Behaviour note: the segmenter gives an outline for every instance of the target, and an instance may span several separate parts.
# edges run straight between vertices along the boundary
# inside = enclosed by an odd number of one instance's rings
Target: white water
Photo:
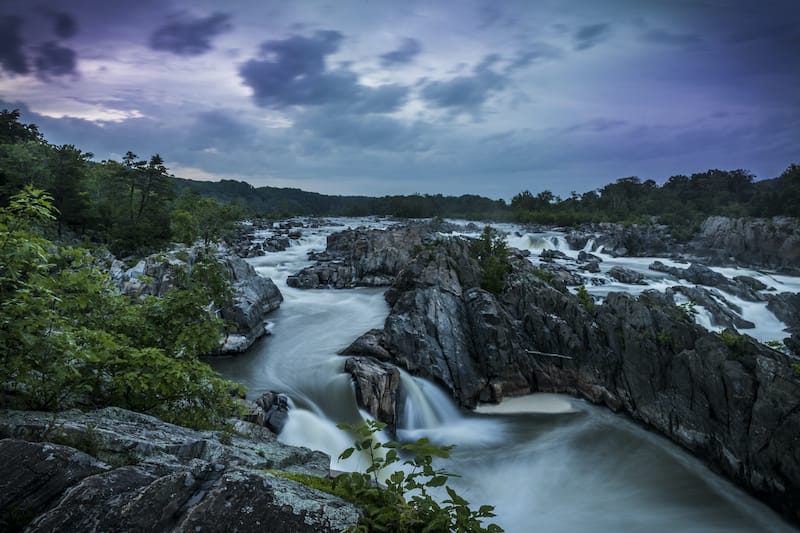
[[[495,504],[498,517],[492,520],[511,532],[660,532],[793,531],[776,514],[703,466],[676,446],[607,411],[561,395],[538,395],[512,399],[498,406],[484,406],[474,413],[460,412],[441,388],[401,371],[401,415],[397,438],[411,440],[424,436],[436,443],[457,445],[450,460],[441,466],[460,475],[449,483],[474,505]],[[279,440],[324,451],[331,456],[333,470],[363,469],[366,460],[355,456],[342,464],[335,459],[353,441],[335,425],[339,422],[356,422],[364,417],[356,404],[350,377],[343,373],[344,358],[336,354],[369,328],[381,327],[388,311],[380,290],[370,289],[302,291],[285,286],[286,277],[309,264],[306,254],[310,249],[324,250],[326,234],[342,228],[327,227],[316,230],[305,229],[301,241],[287,250],[250,260],[258,272],[273,279],[285,297],[282,306],[271,317],[273,335],[261,341],[244,355],[212,361],[225,376],[249,386],[251,398],[271,389],[289,394],[294,406]],[[646,269],[652,259],[615,258],[594,252],[604,258],[599,275],[607,284],[587,287],[593,295],[601,297],[613,290],[636,292],[649,288],[611,283],[604,272],[616,264],[647,273],[651,288],[678,284]],[[500,227],[511,232],[510,245],[531,250],[534,263],[541,249],[556,248],[574,257],[560,233],[514,236],[514,226]],[[781,324],[765,309],[739,303],[747,320],[759,316],[757,332],[771,339]],[[770,286],[800,287],[797,279],[743,271],[736,273],[756,276]]]

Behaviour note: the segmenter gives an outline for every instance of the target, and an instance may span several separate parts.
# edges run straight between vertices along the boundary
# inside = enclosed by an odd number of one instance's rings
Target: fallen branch
[[[535,355],[550,357],[566,359],[570,360],[574,357],[559,354],[549,353],[533,350],[529,350],[525,349],[526,353],[530,354]]]

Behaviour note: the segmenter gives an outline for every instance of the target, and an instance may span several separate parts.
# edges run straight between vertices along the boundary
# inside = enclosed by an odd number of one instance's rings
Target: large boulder
[[[394,365],[367,357],[349,357],[345,363],[344,370],[351,375],[355,386],[356,399],[359,405],[375,418],[387,424],[389,431],[395,431],[397,420],[397,394],[400,382],[399,370]]]
[[[732,263],[777,269],[794,273],[800,273],[800,220],[791,217],[755,218],[733,218],[713,216],[706,219],[702,224],[699,233],[691,244],[694,251],[699,255],[708,257],[724,264]]]
[[[267,430],[239,421],[232,434],[192,430],[168,424],[152,417],[114,408],[85,413],[71,411],[57,414],[9,411],[0,420],[0,436],[11,438],[0,441],[2,483],[7,485],[1,493],[3,530],[17,530],[27,525],[27,531],[274,531],[287,532],[340,531],[357,524],[360,514],[350,503],[266,471],[282,470],[328,476],[329,458],[322,453],[283,445]],[[21,438],[44,441],[40,443],[23,442]],[[52,439],[68,445],[51,444]]]
[[[220,316],[233,324],[236,328],[220,340],[219,353],[237,353],[245,351],[258,339],[268,333],[266,326],[267,315],[279,307],[284,297],[271,279],[260,276],[250,264],[235,254],[220,251],[215,257],[228,274],[232,284],[233,294],[230,300],[218,304]],[[197,250],[188,248],[148,256],[129,269],[122,270],[118,261],[113,262],[111,269],[112,279],[121,292],[132,297],[153,296],[163,296],[175,283],[178,269],[191,269],[197,260],[198,254]]]

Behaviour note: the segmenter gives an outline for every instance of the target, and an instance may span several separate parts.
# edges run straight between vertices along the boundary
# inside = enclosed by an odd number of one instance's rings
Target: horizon
[[[517,2],[368,2],[228,2],[222,11],[213,1],[149,0],[133,4],[87,0],[70,4],[11,0],[0,7],[0,108],[20,109],[22,121],[37,124],[50,143],[75,145],[101,159],[120,159],[129,149],[144,158],[158,152],[176,177],[206,181],[232,180],[339,196],[448,195],[472,194],[509,201],[517,192],[549,190],[561,197],[590,191],[631,175],[662,184],[671,176],[715,169],[752,171],[758,181],[778,177],[790,164],[800,162],[800,71],[794,63],[800,49],[800,4],[787,0],[759,3],[747,0],[727,2],[656,1],[645,4],[624,0],[603,3]]]

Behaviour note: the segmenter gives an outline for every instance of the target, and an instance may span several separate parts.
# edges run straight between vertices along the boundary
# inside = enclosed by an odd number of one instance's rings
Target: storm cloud
[[[65,47],[54,41],[48,41],[37,48],[37,53],[34,62],[36,73],[40,78],[46,80],[53,76],[77,75],[76,67],[77,63],[75,52],[72,49]]]
[[[585,50],[593,47],[606,39],[610,33],[610,26],[607,24],[600,23],[596,24],[586,25],[578,29],[574,35],[574,46],[576,50]]]
[[[448,80],[430,82],[424,86],[421,92],[422,98],[430,105],[440,108],[445,108],[459,112],[476,113],[492,94],[504,88],[507,84],[508,78],[492,69],[499,58],[495,55],[489,55],[475,67],[470,75],[459,76]]]
[[[261,107],[280,108],[292,106],[310,106],[331,105],[344,106],[354,113],[388,113],[396,110],[405,102],[408,92],[407,88],[397,84],[388,84],[372,87],[361,84],[358,75],[344,67],[329,71],[325,58],[337,52],[344,37],[340,32],[330,31],[316,31],[311,37],[295,35],[286,39],[263,42],[260,48],[260,58],[247,61],[241,67],[239,72],[245,84],[253,90],[254,101]]]
[[[213,38],[232,29],[229,14],[221,13],[215,13],[203,18],[196,18],[190,15],[184,14],[176,17],[154,31],[150,38],[150,47],[155,50],[170,52],[179,55],[190,56],[203,54],[212,49],[211,42]]]
[[[417,55],[421,52],[422,48],[421,44],[417,39],[409,38],[405,38],[399,48],[381,55],[381,64],[386,67],[411,63]]]
[[[22,75],[27,74],[30,70],[27,59],[23,51],[24,41],[21,32],[23,22],[22,18],[15,16],[0,16],[0,64],[5,72],[15,75]]]

